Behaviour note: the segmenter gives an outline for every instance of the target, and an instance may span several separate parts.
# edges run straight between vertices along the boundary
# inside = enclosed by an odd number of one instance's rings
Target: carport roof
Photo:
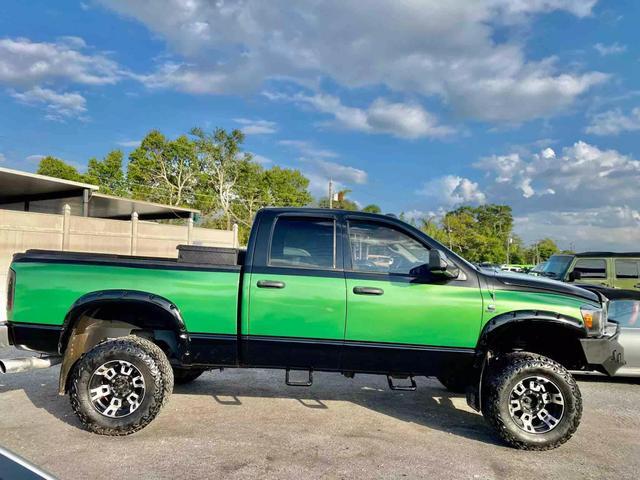
[[[61,213],[64,205],[69,204],[72,215],[83,215],[83,198],[86,190],[89,198],[86,214],[91,217],[118,219],[130,219],[132,212],[137,212],[140,219],[148,220],[182,218],[189,218],[200,211],[194,209],[177,207],[139,200],[135,200],[99,193],[99,186],[85,183],[67,180],[0,167],[0,208],[15,210],[26,210],[44,213]]]

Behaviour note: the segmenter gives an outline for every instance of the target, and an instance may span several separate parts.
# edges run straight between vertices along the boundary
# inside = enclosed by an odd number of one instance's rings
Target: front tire
[[[71,374],[70,396],[71,406],[81,422],[88,430],[101,435],[119,436],[131,434],[145,427],[157,416],[173,389],[173,373],[169,362],[163,351],[151,341],[135,336],[127,336],[100,343],[83,356],[75,366]]]
[[[565,368],[556,362],[541,355],[525,352],[517,352],[504,355],[489,370],[486,382],[483,386],[482,411],[485,418],[504,442],[515,448],[525,450],[548,450],[556,448],[569,440],[578,428],[582,412],[582,404],[581,393],[575,380]]]

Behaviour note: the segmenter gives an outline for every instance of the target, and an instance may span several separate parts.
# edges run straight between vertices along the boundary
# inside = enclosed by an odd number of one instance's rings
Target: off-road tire
[[[171,366],[165,354],[159,347],[149,340],[134,336],[128,336],[102,342],[81,357],[72,370],[69,395],[72,408],[85,428],[94,433],[112,436],[123,436],[137,432],[149,424],[158,414],[167,401],[173,389],[174,378]],[[137,410],[127,416],[116,418],[112,418],[102,415],[92,404],[89,391],[89,382],[96,369],[107,362],[115,360],[126,361],[134,365],[142,374],[145,384],[145,395]]]
[[[437,376],[438,381],[449,391],[455,393],[465,393],[467,387],[470,383],[470,381],[466,375],[446,374],[441,375]]]
[[[582,403],[581,394],[575,379],[562,365],[544,356],[527,352],[516,352],[501,356],[490,367],[482,389],[482,412],[486,420],[504,442],[517,449],[542,451],[556,448],[569,440],[579,426],[582,413]],[[564,399],[564,412],[562,417],[553,429],[545,433],[529,433],[518,426],[509,414],[509,398],[512,390],[521,380],[533,375],[543,377],[553,382],[558,388]]]
[[[177,385],[186,384],[191,382],[195,380],[203,374],[207,370],[200,368],[187,368],[173,367],[174,383]]]

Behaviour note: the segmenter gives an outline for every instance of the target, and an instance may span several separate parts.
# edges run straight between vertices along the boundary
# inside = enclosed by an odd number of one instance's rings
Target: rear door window
[[[573,270],[581,273],[581,279],[607,279],[606,263],[606,259],[578,259]]]
[[[335,223],[333,219],[304,217],[292,217],[284,216],[277,219],[273,232],[270,251],[270,265],[277,266],[330,269],[335,268]]]
[[[640,262],[637,260],[625,260],[615,259],[616,278],[623,279],[640,279]]]

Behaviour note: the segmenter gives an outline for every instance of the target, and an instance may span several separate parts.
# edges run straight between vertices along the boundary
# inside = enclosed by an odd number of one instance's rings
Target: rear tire
[[[149,340],[134,336],[127,336],[100,343],[83,356],[76,364],[71,374],[70,396],[71,406],[81,422],[88,430],[101,435],[118,436],[129,435],[145,427],[156,417],[172,392],[174,379],[170,363],[162,350]]]
[[[173,367],[174,382],[176,385],[189,383],[195,380],[201,376],[206,370],[199,368],[187,368]]]
[[[525,450],[548,450],[556,448],[569,440],[579,426],[582,412],[582,404],[581,393],[575,380],[565,368],[556,362],[541,355],[525,352],[517,352],[504,355],[490,369],[483,387],[482,412],[485,418],[501,439],[514,448]]]

